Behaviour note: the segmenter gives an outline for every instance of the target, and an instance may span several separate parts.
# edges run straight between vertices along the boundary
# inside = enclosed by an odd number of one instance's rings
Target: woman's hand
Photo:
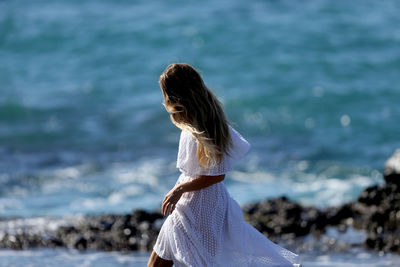
[[[176,203],[178,202],[181,197],[183,193],[182,187],[178,186],[176,186],[167,193],[162,203],[161,210],[164,215],[168,215],[172,213],[172,212],[175,208]]]

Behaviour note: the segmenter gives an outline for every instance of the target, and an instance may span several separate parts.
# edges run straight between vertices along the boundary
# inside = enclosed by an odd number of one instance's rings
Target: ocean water
[[[354,199],[364,186],[382,182],[382,165],[400,144],[399,104],[400,96],[400,30],[399,3],[395,1],[367,1],[362,4],[350,1],[253,1],[247,4],[240,1],[198,2],[192,1],[134,1],[42,1],[1,1],[0,6],[0,211],[1,216],[58,216],[74,213],[128,212],[134,208],[157,209],[162,196],[174,183],[178,175],[175,165],[179,132],[170,122],[162,106],[158,78],[163,69],[171,62],[188,62],[200,70],[206,83],[223,102],[230,121],[252,143],[252,150],[225,182],[233,195],[241,204],[283,194],[305,204],[335,205]]]
[[[171,62],[187,62],[199,69],[206,83],[222,101],[231,122],[252,145],[252,149],[225,181],[230,193],[241,204],[282,195],[305,204],[323,207],[340,204],[355,199],[362,189],[371,184],[383,183],[382,168],[385,161],[400,145],[400,84],[400,4],[397,0],[377,1],[330,1],[326,0],[290,1],[257,0],[248,2],[235,0],[207,1],[77,1],[77,0],[0,1],[0,217],[35,217],[50,216],[60,218],[72,214],[124,213],[136,208],[158,210],[163,196],[175,182],[179,174],[175,167],[179,130],[171,124],[161,104],[162,98],[158,84],[159,73]]]

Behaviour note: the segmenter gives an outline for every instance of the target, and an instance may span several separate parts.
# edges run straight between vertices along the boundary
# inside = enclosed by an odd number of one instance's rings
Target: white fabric
[[[234,267],[262,267],[270,266],[279,267],[300,266],[297,255],[273,243],[245,221],[240,207],[235,200],[231,198],[223,183],[221,182],[197,191],[184,193],[170,216],[168,216],[162,227],[153,250],[162,258],[173,261],[175,267],[209,267],[213,266]],[[236,131],[230,126],[230,131],[233,143],[233,147],[228,155],[224,155],[224,160],[214,168],[208,169],[203,168],[198,165],[196,156],[197,140],[190,132],[182,131],[180,139],[177,166],[182,173],[178,179],[177,184],[194,179],[200,175],[216,175],[225,174],[232,169],[234,163],[244,155],[250,148],[249,143]]]
[[[235,162],[246,154],[250,148],[250,144],[235,130],[229,126],[232,142],[235,145],[228,151],[228,155],[225,155],[224,159],[222,162],[211,168],[205,168],[199,165],[196,152],[197,150],[197,145],[198,141],[190,132],[186,131],[182,131],[179,144],[179,148],[177,160],[177,168],[179,168],[181,172],[189,176],[196,177],[200,175],[205,175],[214,176],[224,174],[232,170],[232,168]]]

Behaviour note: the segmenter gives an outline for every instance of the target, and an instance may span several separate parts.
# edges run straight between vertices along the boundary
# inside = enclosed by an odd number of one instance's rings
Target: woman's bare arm
[[[176,204],[180,198],[183,193],[187,192],[196,191],[210,186],[219,182],[223,181],[225,177],[225,174],[221,175],[215,176],[205,176],[203,175],[189,181],[180,184],[176,186],[171,190],[167,194],[164,198],[161,209],[163,214],[166,215],[174,210]]]

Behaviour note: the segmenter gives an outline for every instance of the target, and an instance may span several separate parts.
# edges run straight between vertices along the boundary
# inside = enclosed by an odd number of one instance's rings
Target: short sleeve
[[[214,176],[219,175],[225,174],[233,169],[234,164],[246,154],[250,150],[250,145],[236,130],[229,126],[229,128],[232,140],[232,146],[221,162],[214,167],[208,168],[203,167],[198,164],[197,153],[197,139],[189,132],[183,130],[180,137],[178,154],[177,161],[177,168],[183,173],[187,175],[192,177],[202,175]]]

